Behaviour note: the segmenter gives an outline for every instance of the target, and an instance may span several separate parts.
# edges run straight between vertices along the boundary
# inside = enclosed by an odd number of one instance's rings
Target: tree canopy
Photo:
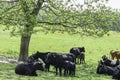
[[[7,1],[3,0],[5,1],[0,1],[1,8],[0,9],[1,14],[0,19],[1,17],[0,23],[8,26],[5,28],[8,29],[12,30],[10,31],[15,34],[21,33],[20,34],[24,32],[24,27],[28,22],[30,26],[31,24],[30,32],[36,32],[33,30],[33,27],[41,27],[41,29],[54,32],[55,31],[59,31],[63,32],[65,31],[75,33],[85,34],[89,35],[102,34],[108,32],[113,26],[114,25],[116,26],[117,24],[115,23],[119,23],[119,12],[118,12],[114,10],[109,7],[106,7],[104,3],[108,1],[98,0],[92,0],[84,1],[84,3],[77,3],[77,0],[65,0],[67,1],[61,0],[11,0]],[[35,12],[34,8],[39,7],[37,6],[41,5],[37,15],[33,14]],[[13,27],[9,26],[10,25],[15,26]],[[41,2],[39,3],[39,5],[37,1]],[[11,29],[9,28],[13,28]],[[19,29],[16,29],[17,28]]]

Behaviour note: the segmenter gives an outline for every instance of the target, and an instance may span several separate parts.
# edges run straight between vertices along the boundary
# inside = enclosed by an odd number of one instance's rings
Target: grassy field
[[[37,71],[38,75],[37,77],[30,77],[17,75],[14,73],[14,69],[16,65],[17,64],[10,64],[0,63],[0,80],[38,80],[112,80],[111,77],[111,76],[104,75],[100,75],[96,74],[96,69],[98,60],[100,60],[102,55],[106,55],[109,56],[109,53],[111,49],[116,50],[116,49],[120,50],[120,34],[112,32],[111,34],[110,32],[110,36],[105,36],[100,38],[90,37],[83,36],[83,37],[78,34],[74,35],[70,35],[66,33],[62,34],[58,33],[52,34],[51,33],[47,34],[43,33],[39,33],[32,35],[32,36],[29,49],[29,56],[37,51],[46,52],[50,51],[51,52],[55,52],[68,53],[71,47],[84,46],[86,50],[86,55],[85,60],[86,58],[86,64],[77,64],[76,66],[77,68],[75,77],[63,77],[55,76],[55,72],[54,74],[55,69],[52,66],[50,70],[53,72],[47,72]],[[10,37],[9,33],[1,31],[0,34],[0,56],[13,57],[18,57],[19,55],[20,38],[19,36],[15,37]]]

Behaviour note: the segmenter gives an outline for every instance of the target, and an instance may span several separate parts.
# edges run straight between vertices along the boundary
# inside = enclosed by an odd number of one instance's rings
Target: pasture
[[[111,77],[111,76],[104,75],[100,75],[96,74],[96,69],[98,60],[100,60],[102,55],[106,55],[109,56],[109,53],[111,49],[116,50],[116,49],[120,50],[120,34],[115,32],[110,32],[110,36],[105,36],[98,38],[97,36],[96,38],[94,37],[80,36],[79,34],[71,35],[64,33],[63,34],[57,33],[53,34],[51,33],[46,34],[42,32],[40,33],[33,34],[31,40],[29,50],[29,56],[37,51],[46,52],[50,51],[51,52],[55,52],[68,53],[71,47],[84,46],[86,50],[85,55],[86,64],[77,64],[76,67],[76,76],[74,77],[67,77],[61,76],[63,77],[57,76],[55,75],[55,71],[54,67],[51,67],[50,70],[52,72],[47,72],[37,71],[38,75],[37,77],[30,77],[17,75],[14,73],[14,69],[16,65],[17,64],[12,64],[0,63],[0,80],[38,80],[112,80]],[[20,36],[12,37],[10,37],[9,32],[4,32],[0,30],[0,56],[12,57],[16,57],[16,59],[19,55]]]

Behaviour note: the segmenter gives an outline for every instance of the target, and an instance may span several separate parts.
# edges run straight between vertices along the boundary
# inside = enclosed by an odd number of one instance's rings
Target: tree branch
[[[88,23],[83,23],[85,24],[81,23],[83,24],[78,23],[74,24],[76,23],[66,22],[49,22],[43,21],[45,22],[38,22],[38,23],[50,25],[55,25],[67,27],[72,28],[77,28],[78,26],[82,27],[87,25],[90,24],[88,25],[93,24],[94,24],[94,22]],[[74,25],[74,27],[72,26],[71,25]],[[68,23],[69,25],[67,25]]]
[[[38,0],[36,6],[33,10],[31,14],[37,15],[39,12],[39,11],[41,8],[44,1],[45,0],[40,1],[42,0]]]
[[[54,13],[57,17],[59,15],[57,14],[48,6],[47,6],[52,13],[53,11],[53,15]]]
[[[55,25],[67,27],[71,27],[70,26],[63,24],[66,22],[57,22],[59,23],[53,22],[38,22],[38,23],[50,25]]]

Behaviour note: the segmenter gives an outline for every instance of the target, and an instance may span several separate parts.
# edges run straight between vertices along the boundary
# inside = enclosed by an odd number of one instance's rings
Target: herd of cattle
[[[76,63],[77,63],[76,59],[80,60],[79,61],[78,63],[82,64],[85,63],[85,48],[83,47],[75,47],[71,48],[69,53],[64,53],[66,54],[54,52],[40,52],[38,51],[30,56],[28,58],[27,62],[21,63],[17,65],[15,69],[15,73],[21,75],[36,76],[37,76],[36,70],[40,70],[45,71],[43,70],[49,71],[50,67],[50,65],[54,66],[56,70],[56,75],[58,75],[58,71],[59,69],[59,74],[61,77],[62,73],[62,69],[64,69],[64,74],[62,75],[66,76],[71,75],[71,76],[75,76],[76,67]],[[41,59],[42,61],[39,60]]]
[[[49,71],[50,71],[49,68],[50,70],[50,65],[54,66],[56,70],[56,75],[58,75],[58,71],[60,76],[62,75],[62,69],[64,69],[64,71],[63,75],[66,76],[68,75],[75,76],[76,68],[76,63],[78,63],[82,64],[85,63],[85,48],[83,47],[75,47],[71,48],[69,53],[64,53],[66,54],[54,52],[40,52],[38,51],[30,56],[28,58],[27,62],[21,63],[17,65],[15,69],[15,73],[20,75],[37,76],[36,70]],[[110,52],[111,58],[109,58],[105,55],[102,56],[102,60],[98,61],[98,65],[96,71],[97,74],[104,74],[111,75],[113,79],[116,79],[120,80],[120,51],[116,51],[112,50]],[[77,62],[76,59],[80,60]],[[41,59],[42,61],[39,60]]]
[[[98,64],[96,72],[98,74],[106,74],[112,76],[113,80],[114,79],[120,80],[120,51],[116,50],[111,50],[110,52],[111,58],[109,58],[105,55],[102,56],[102,60],[99,61]],[[115,58],[116,58],[116,59],[115,60]]]

